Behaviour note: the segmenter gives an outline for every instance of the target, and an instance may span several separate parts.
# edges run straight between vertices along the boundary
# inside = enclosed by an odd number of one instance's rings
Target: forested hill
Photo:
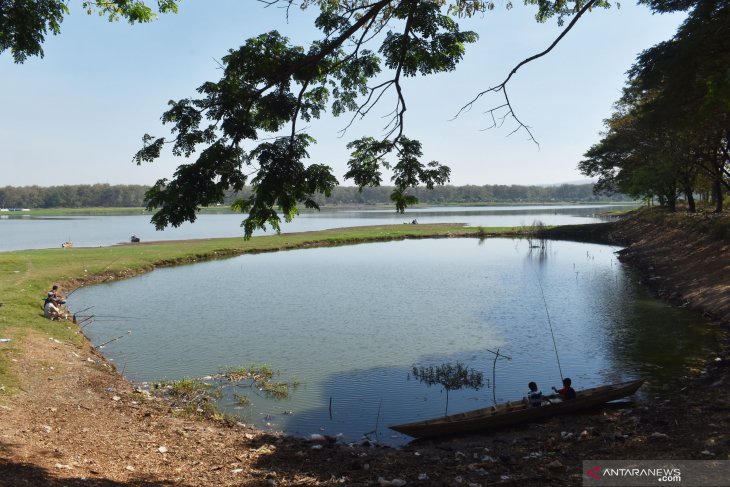
[[[593,184],[572,185],[565,184],[557,186],[492,185],[438,186],[431,190],[420,188],[413,189],[412,193],[423,204],[511,203],[540,203],[616,201],[625,201],[629,199],[625,195],[599,196],[593,195]],[[142,185],[120,185],[97,184],[93,185],[72,185],[45,187],[34,186],[18,187],[7,186],[0,188],[0,208],[73,208],[96,207],[144,207],[144,193],[150,188]],[[360,193],[356,187],[335,187],[329,199],[319,194],[316,199],[321,205],[355,205],[390,204],[391,187],[384,186],[372,188],[365,188]],[[230,204],[237,199],[251,195],[249,187],[241,194],[227,193],[224,203]]]

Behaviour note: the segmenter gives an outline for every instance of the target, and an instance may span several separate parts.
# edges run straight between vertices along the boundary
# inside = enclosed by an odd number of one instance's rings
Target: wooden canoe
[[[440,418],[392,426],[388,428],[416,438],[422,438],[453,435],[477,432],[532,421],[559,414],[571,413],[583,409],[598,405],[633,394],[643,383],[643,379],[626,382],[601,386],[578,391],[575,399],[551,403],[544,401],[542,406],[538,407],[528,406],[521,401],[512,401],[495,406],[447,416]]]

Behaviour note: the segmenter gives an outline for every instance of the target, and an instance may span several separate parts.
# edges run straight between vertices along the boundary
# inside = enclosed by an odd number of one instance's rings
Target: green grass
[[[12,338],[10,343],[0,343],[0,395],[17,392],[18,380],[9,370],[10,355],[18,353],[25,337],[31,332],[81,345],[83,338],[76,333],[77,327],[67,322],[50,321],[43,317],[42,306],[47,290],[55,283],[60,285],[63,295],[78,287],[132,276],[150,271],[157,267],[184,264],[247,253],[266,252],[322,246],[331,246],[367,242],[414,238],[460,236],[518,236],[521,228],[472,228],[455,225],[384,225],[378,226],[346,228],[303,233],[255,237],[247,241],[240,238],[234,238],[155,242],[107,247],[31,250],[4,252],[0,254],[0,338]]]

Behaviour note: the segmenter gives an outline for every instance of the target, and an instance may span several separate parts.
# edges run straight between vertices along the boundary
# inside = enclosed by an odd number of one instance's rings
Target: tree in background
[[[730,190],[730,155],[728,141],[730,129],[730,3],[726,0],[676,0],[672,1],[645,1],[658,12],[690,9],[688,17],[671,40],[659,44],[643,52],[629,72],[630,78],[613,116],[605,122],[607,130],[604,138],[587,152],[579,167],[584,174],[599,178],[597,190],[618,190],[634,196],[658,197],[661,204],[674,211],[678,192],[684,193],[689,211],[695,211],[694,193],[711,193],[717,213],[723,210],[723,193]]]
[[[32,186],[22,187],[0,187],[0,208],[52,208],[135,207],[142,208],[144,204],[144,194],[150,187],[141,185],[122,185],[97,184],[93,185],[71,185],[47,187]]]

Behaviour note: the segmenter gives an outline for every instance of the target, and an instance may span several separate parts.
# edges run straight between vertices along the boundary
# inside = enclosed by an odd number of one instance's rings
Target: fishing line
[[[109,340],[93,348],[97,348],[98,349],[104,347],[104,346],[109,344],[126,336],[131,334],[131,331],[127,331],[127,333],[123,335],[121,335],[115,338]]]
[[[76,315],[83,318],[89,316],[104,318],[108,318],[127,319],[139,319],[136,317],[123,316],[115,315],[98,315],[100,314],[92,315],[80,315],[77,313]]]
[[[531,266],[535,274],[538,285],[539,286],[546,313],[550,331],[554,347],[555,352],[560,375],[562,382],[563,378],[563,375],[558,352],[555,338],[547,304],[543,288],[538,274],[534,266]]]

